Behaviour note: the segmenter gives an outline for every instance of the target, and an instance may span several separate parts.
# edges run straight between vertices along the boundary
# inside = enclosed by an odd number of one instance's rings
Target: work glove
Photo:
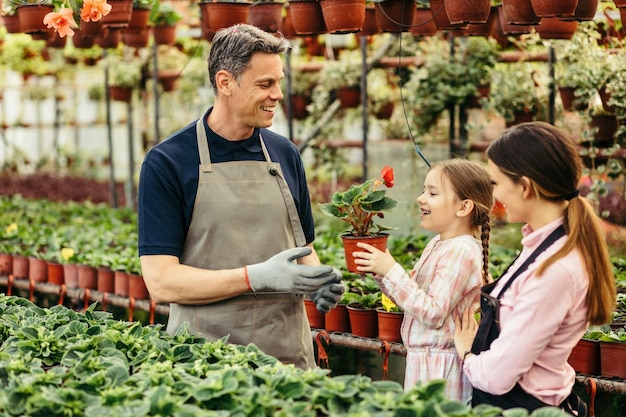
[[[322,287],[309,295],[310,299],[314,302],[318,311],[323,314],[327,313],[336,307],[341,299],[345,291],[345,286],[341,280],[342,274],[337,269],[333,269],[333,273],[338,277],[334,281]]]
[[[248,282],[251,290],[255,292],[262,291],[269,291],[299,293],[303,293],[307,294],[315,291],[336,279],[337,277],[331,266],[311,266],[298,264],[292,261],[308,255],[312,253],[311,247],[298,247],[285,250],[265,261],[257,264],[246,266]]]

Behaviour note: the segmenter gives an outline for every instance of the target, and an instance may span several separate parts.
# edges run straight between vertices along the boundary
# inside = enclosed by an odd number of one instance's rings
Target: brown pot
[[[543,17],[541,23],[535,27],[541,39],[564,39],[568,40],[572,38],[578,26],[578,21],[565,21],[561,20],[557,17]]]
[[[148,27],[149,17],[151,10],[147,8],[133,7],[131,11],[130,19],[127,27],[125,30],[129,32],[139,32],[147,29]]]
[[[575,10],[573,16],[564,16],[560,18],[563,20],[589,21],[593,20],[596,14],[598,8],[599,0],[578,0],[578,2]]]
[[[466,27],[467,25],[462,23],[458,24],[453,24],[450,20],[447,13],[445,5],[444,0],[430,0],[430,7],[434,22],[438,30],[449,30],[460,29]]]
[[[143,48],[148,46],[150,38],[151,28],[148,28],[142,31],[124,31],[122,34],[122,42],[130,47],[139,48]]]
[[[156,26],[152,27],[152,31],[154,42],[158,45],[174,45],[176,40],[176,25],[166,26]]]
[[[33,257],[28,257],[29,267],[29,279],[35,282],[47,282],[47,261]]]
[[[336,89],[336,93],[339,100],[343,108],[354,108],[358,107],[361,103],[361,90],[359,86],[349,86],[347,87],[341,87]]]
[[[127,297],[129,293],[129,278],[127,273],[124,271],[115,270],[114,273],[114,293],[120,296]]]
[[[48,283],[61,286],[65,282],[64,277],[64,270],[63,265],[55,262],[48,262],[47,267]]]
[[[13,274],[16,279],[27,279],[29,276],[29,261],[28,257],[21,255],[13,255],[13,262],[12,266]]]
[[[303,35],[314,35],[326,33],[327,30],[320,3],[315,0],[289,0],[289,7],[292,21],[296,34]]]
[[[365,18],[365,0],[319,0],[322,9],[325,25],[329,33],[342,34],[358,32],[362,30]]]
[[[208,2],[200,2],[200,10],[201,38],[210,42],[213,38],[215,34],[213,30],[210,25],[209,11]]]
[[[97,290],[101,292],[112,293],[114,292],[114,285],[115,281],[114,277],[114,273],[111,269],[102,267],[97,269]]]
[[[97,289],[98,280],[97,277],[97,269],[91,266],[79,264],[77,265],[78,281],[78,287],[85,289]]]
[[[412,25],[410,29],[410,33],[414,36],[434,36],[437,32],[437,28],[434,22],[432,13],[430,8],[428,7],[425,8],[416,6],[416,11],[415,11]]]
[[[117,27],[112,27],[105,30],[104,34],[95,38],[95,42],[102,48],[107,49],[116,49],[121,41],[122,35],[122,29]]]
[[[78,288],[78,266],[75,264],[65,264],[63,265],[65,285],[69,288]]]
[[[169,92],[175,90],[177,80],[180,76],[180,73],[177,71],[160,71],[157,76],[158,81],[161,86],[165,92]]]
[[[362,250],[356,246],[358,242],[365,242],[383,251],[385,251],[387,247],[388,234],[381,234],[374,236],[361,236],[359,237],[347,234],[341,236],[343,243],[346,262],[348,272],[357,273],[361,273],[356,268],[357,266],[354,261],[353,252]]]
[[[108,2],[112,7],[110,12],[100,20],[102,24],[105,28],[124,28],[128,27],[133,10],[133,0],[108,0]]]
[[[581,339],[573,349],[568,359],[568,363],[573,367],[576,372],[591,375],[600,375],[601,370],[600,365],[600,345],[598,341],[592,340]]]
[[[491,0],[444,0],[446,11],[451,24],[485,23],[487,21],[491,7]]]
[[[248,23],[257,27],[267,32],[274,33],[279,31],[282,21],[283,2],[276,2],[270,1],[268,2],[256,2],[251,5],[248,10]]]
[[[0,275],[9,275],[13,273],[13,256],[10,254],[0,253]]]
[[[149,293],[145,284],[145,282],[142,276],[137,274],[128,273],[129,283],[129,297],[136,299],[149,299]]]
[[[83,30],[76,30],[74,35],[72,38],[72,42],[75,48],[80,49],[88,49],[94,47],[95,43],[96,36],[89,34],[83,33]]]
[[[402,343],[401,328],[404,316],[404,312],[388,312],[382,309],[377,309],[378,331],[378,338],[383,341]]]
[[[577,98],[575,94],[577,88],[573,87],[559,87],[559,94],[564,110],[569,111],[585,111],[588,107],[588,103],[583,102],[581,103],[577,103]]]
[[[535,117],[535,111],[530,110],[528,111],[516,111],[514,114],[513,120],[507,121],[505,123],[505,127],[510,127],[522,123],[534,121]]]
[[[536,15],[542,17],[550,17],[573,16],[578,2],[578,0],[531,0],[531,3]]]
[[[481,36],[488,37],[492,32],[494,28],[495,22],[498,17],[497,8],[495,7],[491,7],[489,17],[485,23],[472,24],[468,24],[467,28],[461,30],[464,36]]]
[[[601,375],[609,377],[626,378],[626,343],[620,342],[608,342],[600,341],[600,357]]]
[[[211,2],[204,5],[207,9],[211,31],[216,32],[220,29],[229,27],[236,24],[248,22],[248,16],[250,3],[227,2],[221,1],[219,2]]]
[[[362,30],[357,34],[360,36],[370,36],[381,33],[382,31],[378,23],[376,15],[376,11],[375,7],[366,6],[365,17]]]
[[[21,29],[20,24],[19,17],[16,12],[15,14],[11,15],[6,15],[2,16],[2,19],[4,23],[7,33],[21,33]]]
[[[293,25],[291,14],[291,10],[288,3],[285,3],[284,10],[284,14],[281,20],[280,31],[283,35],[285,37],[289,39],[294,39],[297,34]]]
[[[51,48],[59,49],[63,49],[67,43],[67,36],[61,38],[57,32],[53,32],[48,38],[46,41],[46,47]]]
[[[308,320],[311,328],[320,329],[325,329],[325,319],[324,314],[320,313],[317,309],[314,302],[309,299],[305,299],[304,302],[305,307]]]
[[[125,87],[117,86],[109,86],[108,89],[111,99],[116,101],[131,102],[133,89]]]
[[[542,21],[541,17],[536,14],[533,8],[530,0],[502,0],[502,9],[505,21],[511,25],[525,25],[530,26],[539,24]]]
[[[378,25],[382,32],[394,33],[407,32],[413,23],[416,10],[415,2],[403,0],[387,0],[375,3],[375,14]]]
[[[292,117],[297,120],[301,120],[307,118],[308,114],[307,106],[311,103],[311,99],[307,96],[302,94],[291,94]],[[288,113],[284,101],[281,103],[283,104],[285,113]]]
[[[81,20],[80,32],[85,35],[90,35],[94,37],[103,36],[105,33],[105,28],[102,23],[102,21],[98,21],[96,22],[92,21],[86,22]]]
[[[395,106],[394,102],[387,102],[382,105],[374,114],[375,117],[380,120],[387,120],[392,116]]]
[[[54,29],[51,29],[44,25],[43,20],[46,15],[54,10],[53,5],[41,4],[30,4],[32,5],[20,6],[16,8],[19,19],[21,32],[29,34],[38,38],[39,39],[46,39],[54,33]]]
[[[351,332],[350,321],[348,310],[346,305],[342,304],[339,304],[332,310],[325,314],[325,322],[326,330],[329,331],[349,333]]]
[[[602,114],[600,115],[593,115],[589,124],[590,128],[594,129],[596,133],[593,133],[594,141],[594,146],[603,147],[608,147],[613,145],[618,126],[618,121],[615,115]]]
[[[347,309],[348,309],[351,331],[353,335],[369,338],[376,338],[378,333],[377,312],[375,309],[364,309],[348,306]]]

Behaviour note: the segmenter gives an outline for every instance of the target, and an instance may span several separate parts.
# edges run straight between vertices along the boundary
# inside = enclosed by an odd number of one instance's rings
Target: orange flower
[[[104,16],[108,15],[112,8],[112,6],[107,3],[106,0],[84,0],[80,15],[82,20],[88,22],[91,20],[95,22],[100,20]]]
[[[68,8],[61,8],[59,12],[50,12],[44,16],[43,23],[49,28],[53,28],[58,33],[60,37],[70,36],[70,37],[74,35],[72,28],[77,28],[77,25],[74,19],[73,14],[73,10]]]
[[[381,177],[383,178],[385,186],[389,188],[392,188],[394,184],[394,171],[392,167],[386,165],[382,168],[381,173]]]

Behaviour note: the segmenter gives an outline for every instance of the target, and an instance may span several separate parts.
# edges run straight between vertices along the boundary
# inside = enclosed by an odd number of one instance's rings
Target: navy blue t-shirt
[[[200,160],[197,146],[196,125],[194,121],[151,149],[146,154],[141,168],[138,192],[138,217],[139,255],[167,255],[181,257],[188,229],[190,225],[198,185]],[[296,205],[307,243],[313,242],[315,235],[310,199],[304,168],[298,148],[285,137],[265,129],[255,129],[251,137],[242,141],[229,141],[212,132],[208,127],[206,121],[207,111],[203,118],[209,141],[211,162],[216,163],[243,160],[265,160],[260,143],[259,136],[260,132],[272,161],[279,163]],[[244,225],[232,225],[232,227],[247,227]]]

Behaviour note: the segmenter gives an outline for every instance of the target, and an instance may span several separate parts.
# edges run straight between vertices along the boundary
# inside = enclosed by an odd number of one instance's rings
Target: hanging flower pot
[[[117,48],[122,38],[122,28],[107,28],[104,35],[95,38],[95,42],[103,49],[113,49]]]
[[[413,22],[416,9],[416,5],[413,1],[399,0],[383,0],[375,2],[376,18],[378,25],[382,32],[395,33],[405,32],[408,31]]]
[[[170,92],[175,90],[177,80],[180,76],[180,73],[177,71],[159,71],[157,75],[158,81],[162,88],[166,92]]]
[[[158,45],[174,45],[176,38],[176,25],[157,25],[152,27],[152,31],[154,42]]]
[[[341,236],[344,248],[347,268],[348,271],[354,273],[361,273],[356,269],[357,267],[354,261],[353,252],[362,250],[357,245],[358,242],[363,242],[371,245],[382,251],[385,251],[387,247],[387,243],[389,235],[387,234],[382,234],[371,236],[355,236],[347,234]]]
[[[71,40],[75,48],[80,49],[89,49],[93,47],[95,43],[96,36],[84,33],[82,30],[76,30],[74,35]]]
[[[451,30],[465,28],[463,27],[468,26],[464,23],[453,24],[450,20],[447,13],[445,5],[444,0],[430,0],[430,7],[434,22],[438,30]]]
[[[401,330],[402,322],[405,314],[402,312],[389,311],[379,308],[377,311],[378,333],[378,338],[384,341],[402,343]]]
[[[462,33],[466,36],[481,36],[488,37],[492,33],[497,17],[498,19],[496,7],[491,7],[489,16],[486,22],[482,23],[468,24],[467,29],[461,29]]]
[[[336,89],[336,93],[339,100],[343,108],[355,108],[359,106],[361,102],[361,91],[360,87],[356,86],[344,86]]]
[[[280,27],[280,31],[285,38],[291,39],[295,38],[297,34],[293,25],[291,14],[291,10],[288,3],[285,3],[283,16],[281,20]]]
[[[91,21],[87,22],[81,21],[79,32],[86,36],[94,36],[92,37],[104,36],[105,32],[105,29],[103,25],[101,20],[96,22]]]
[[[571,16],[574,14],[578,1],[579,0],[531,0],[531,3],[536,15],[542,17],[552,17]]]
[[[148,27],[149,18],[151,10],[148,8],[136,7],[131,8],[131,14],[129,22],[126,31],[135,32],[145,31]]]
[[[357,34],[360,35],[367,36],[371,36],[382,32],[377,20],[376,13],[376,9],[373,7],[366,7],[365,13],[365,17],[362,30]]]
[[[54,10],[54,6],[46,4],[32,4],[34,5],[29,5],[17,7],[17,14],[19,18],[21,32],[29,34],[37,39],[46,39],[54,33],[54,29],[47,27],[43,22],[43,20],[46,15]]]
[[[111,9],[109,13],[100,20],[101,24],[106,28],[127,28],[131,19],[133,8],[133,0],[108,0],[107,2],[111,5]]]
[[[564,39],[568,40],[572,38],[578,26],[578,21],[564,21],[556,17],[544,17],[539,25],[535,27],[541,39]]]
[[[57,32],[53,32],[46,40],[46,47],[58,49],[63,49],[65,46],[67,42],[67,36],[61,38]]]
[[[216,32],[220,29],[232,26],[241,23],[247,23],[250,3],[241,3],[234,1],[220,1],[218,2],[206,2],[203,6],[207,9],[211,31]]]
[[[327,33],[327,30],[320,3],[315,0],[289,0],[289,7],[292,21],[296,34],[303,35],[314,35]]]
[[[451,24],[485,23],[488,18],[491,6],[491,0],[444,0],[446,11]]]
[[[349,333],[351,332],[350,321],[348,310],[346,304],[339,304],[333,309],[325,314],[325,322],[326,330],[329,331]]]
[[[594,131],[593,136],[594,140],[592,145],[599,147],[609,147],[613,145],[618,126],[617,116],[610,114],[593,114],[589,123],[589,127]]]
[[[347,306],[348,311],[351,331],[352,335],[370,338],[376,338],[378,333],[377,311],[374,309],[364,309],[351,306]]]
[[[519,110],[514,112],[512,120],[508,120],[504,123],[506,128],[523,123],[528,122],[534,121],[536,113],[536,110]]]
[[[533,8],[530,0],[502,0],[502,9],[504,16],[506,22],[511,25],[538,25],[541,21],[541,17],[536,14]]]
[[[292,117],[297,120],[301,120],[306,118],[309,113],[307,107],[311,102],[310,97],[303,94],[293,94],[289,97],[291,98],[292,112]],[[285,103],[283,100],[283,109],[286,113]]]
[[[562,16],[561,19],[564,20],[589,21],[593,20],[596,14],[598,8],[599,0],[578,0],[576,8],[572,16]]]
[[[265,1],[263,2],[256,2],[251,5],[248,10],[248,23],[261,29],[267,32],[274,33],[279,31],[282,21],[283,2]]]
[[[325,319],[324,314],[320,313],[317,309],[315,303],[311,300],[305,297],[304,303],[308,320],[311,328],[320,329],[325,329]]]
[[[2,16],[2,19],[4,23],[7,33],[21,33],[22,31],[20,26],[20,22],[19,17],[16,12],[15,14]]]
[[[416,6],[416,10],[414,14],[413,22],[410,28],[410,33],[414,36],[434,36],[437,32],[437,27],[434,22],[432,13],[431,8],[427,7],[420,7]]]
[[[116,86],[109,86],[108,89],[111,99],[116,101],[131,102],[133,89],[128,87]]]
[[[588,107],[588,102],[578,102],[576,95],[576,87],[558,87],[559,93],[564,110],[569,111],[585,111]]]
[[[150,38],[151,28],[148,28],[142,31],[124,31],[122,34],[122,42],[129,47],[140,48],[148,47]]]
[[[319,0],[322,9],[325,25],[329,33],[341,34],[352,33],[362,30],[365,18],[365,0]]]

